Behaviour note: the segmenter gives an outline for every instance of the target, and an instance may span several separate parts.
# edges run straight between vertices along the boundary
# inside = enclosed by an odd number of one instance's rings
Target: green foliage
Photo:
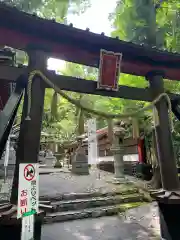
[[[71,109],[71,117],[69,115],[67,120],[72,121],[72,126],[74,126],[70,129],[66,127],[66,131],[70,131],[69,130],[73,131],[73,136],[83,134],[85,130],[85,123],[87,119],[91,117],[91,114],[85,112],[78,109],[70,103],[66,102],[66,106],[64,105],[67,109]],[[61,74],[68,76],[73,76],[79,78],[83,78],[89,80],[96,80],[97,78],[97,69],[89,67],[83,67],[82,65],[70,63],[66,63],[65,68],[63,71],[61,69]],[[81,102],[81,104],[85,105],[91,108],[93,108],[99,96],[91,96],[87,94],[82,94],[69,92],[68,94],[73,98],[76,99]]]
[[[49,18],[53,19],[52,18],[56,19],[56,21],[61,22],[66,22],[66,18],[68,13],[70,12],[75,14],[79,14],[85,11],[90,5],[89,0],[3,0],[1,1],[5,3],[18,8],[23,11],[31,13],[34,12],[38,15],[42,17]]]
[[[159,1],[147,0],[125,0],[123,1],[118,1],[115,12],[111,14],[110,19],[112,22],[114,27],[114,31],[112,33],[112,37],[119,36],[121,40],[129,41],[133,42],[137,44],[142,44],[146,46],[154,47],[161,49],[166,49],[170,51],[179,51],[180,31],[180,20],[179,22],[180,14],[180,6],[179,1],[170,0],[166,1],[161,1],[161,4],[158,5]],[[148,87],[148,82],[144,78],[140,77],[131,76],[122,74],[120,79],[120,83],[126,85],[137,87]],[[122,111],[127,111],[130,109],[138,108],[147,103],[138,102],[134,103],[134,101],[124,100],[120,100],[121,104],[120,103]],[[165,80],[165,88],[166,90],[178,93],[180,92],[180,86],[179,82]],[[142,118],[142,123],[145,122],[142,126],[148,130],[152,125],[151,123],[152,119],[149,113],[146,113]]]
[[[24,0],[5,0],[0,2],[3,2],[12,6],[14,6],[20,9],[21,10],[28,11],[26,12],[32,11],[36,9],[42,4],[42,0],[32,0],[28,1]]]
[[[78,114],[78,110],[64,99],[58,98],[56,94],[53,95],[53,90],[47,89],[45,98],[43,119],[42,130],[51,135],[51,139],[56,139],[59,141],[69,140],[73,140],[77,131]],[[30,13],[35,12],[38,16],[46,18],[54,18],[56,21],[66,23],[68,13],[79,14],[83,13],[90,5],[90,0],[28,0],[3,0],[1,1],[9,5],[17,7],[19,9]],[[24,52],[17,50],[16,58],[17,64],[27,64],[28,60]],[[68,93],[72,96],[84,102],[86,101],[85,105],[90,103],[90,98],[86,97],[86,100],[83,95],[78,94],[74,93]],[[74,70],[69,64],[65,71],[71,75],[76,74],[78,74],[78,69]],[[79,77],[84,77],[84,75],[82,76],[82,71],[85,75],[89,71],[88,67],[85,71],[82,67],[79,67]],[[83,120],[83,115],[81,112],[79,120],[82,119],[80,122],[84,121]],[[93,72],[88,74],[91,80],[93,77]],[[21,111],[19,111],[18,116],[21,116]],[[81,126],[81,131],[83,131],[82,128]],[[18,122],[20,119],[18,117]],[[82,127],[82,123],[80,124]],[[22,105],[21,108],[22,111]]]
[[[56,116],[54,119],[52,112],[52,102],[54,91],[51,89],[46,89],[46,92],[44,106],[44,110],[43,121],[42,130],[52,136],[51,138],[55,140],[56,139],[59,141],[72,140],[74,139],[76,130],[76,119],[75,114],[76,110],[74,106],[70,105],[66,100],[60,97],[59,96],[56,100],[57,110]]]
[[[111,14],[111,20],[116,30],[112,34],[112,36],[119,36],[122,40],[131,41],[138,44],[142,44],[150,46],[155,46],[159,48],[166,48],[169,50],[176,50],[180,47],[176,45],[179,40],[179,29],[180,5],[178,0],[176,1],[173,0],[165,1],[157,8],[153,0],[146,0],[148,1],[140,0],[125,0],[123,1],[118,1],[114,14]]]

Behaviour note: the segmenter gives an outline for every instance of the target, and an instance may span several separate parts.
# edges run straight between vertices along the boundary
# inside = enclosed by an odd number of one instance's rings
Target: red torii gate
[[[151,101],[164,91],[163,82],[163,78],[174,80],[180,80],[180,55],[141,46],[111,38],[101,35],[82,30],[56,23],[55,21],[42,19],[32,15],[21,12],[14,8],[8,7],[4,4],[0,4],[0,45],[6,45],[16,49],[20,49],[27,52],[29,56],[29,64],[28,68],[20,68],[0,66],[0,70],[1,78],[8,81],[14,81],[18,78],[15,91],[11,96],[0,115],[0,145],[4,146],[18,106],[22,93],[22,89],[27,82],[27,74],[34,69],[38,69],[51,79],[60,89],[107,96],[146,101]],[[162,99],[156,106],[159,114],[159,125],[156,129],[159,152],[159,161],[163,186],[163,191],[157,192],[156,197],[159,205],[161,220],[161,226],[163,226],[162,235],[168,239],[180,239],[179,230],[180,219],[179,215],[180,205],[179,183],[174,156],[170,129],[169,125],[168,110],[166,102]],[[97,89],[96,82],[83,80],[70,77],[57,76],[53,73],[46,70],[46,61],[47,57],[57,57],[64,60],[99,68],[100,53],[101,49],[114,52],[121,53],[123,57],[121,67],[122,72],[139,76],[145,76],[150,84],[150,88],[146,89],[131,88],[126,86],[119,86],[118,92]],[[17,179],[19,163],[33,162],[37,162],[37,154],[39,147],[40,136],[45,87],[48,87],[42,82],[40,77],[35,76],[32,89],[31,121],[25,121],[25,115],[27,108],[27,95],[25,95],[24,107],[20,131],[17,153],[17,160],[15,175],[13,185],[13,193],[11,197],[11,204],[17,204]],[[169,94],[172,99],[177,96]]]

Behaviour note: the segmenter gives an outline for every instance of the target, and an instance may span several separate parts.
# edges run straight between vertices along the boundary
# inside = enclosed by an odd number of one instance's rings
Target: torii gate
[[[2,153],[15,117],[23,91],[27,83],[27,76],[33,69],[37,69],[44,73],[48,78],[62,90],[121,98],[146,101],[151,101],[164,91],[163,78],[180,80],[180,55],[141,46],[107,37],[102,33],[101,35],[92,33],[87,29],[86,31],[56,23],[54,20],[46,20],[21,12],[14,8],[8,7],[4,4],[0,4],[0,46],[4,45],[27,52],[29,59],[29,63],[28,67],[0,66],[0,78],[10,82],[16,82],[16,87],[0,114],[0,155]],[[159,125],[156,129],[159,154],[159,160],[163,187],[163,191],[155,193],[155,197],[158,202],[162,229],[162,237],[166,239],[180,239],[179,224],[180,226],[180,215],[179,217],[180,204],[179,183],[173,149],[168,114],[168,108],[165,100],[161,98],[161,101],[156,105],[159,116]],[[124,86],[119,86],[118,91],[114,91],[102,89],[97,89],[97,83],[93,81],[88,81],[71,77],[63,76],[59,76],[46,69],[46,62],[48,57],[57,57],[64,60],[98,68],[101,48],[117,53],[122,53],[121,72],[139,76],[145,76],[149,84],[149,88],[142,89]],[[19,163],[36,163],[38,156],[43,108],[44,100],[45,88],[49,87],[35,75],[32,88],[31,121],[25,121],[25,116],[27,109],[27,93],[25,94],[22,118],[16,158],[16,167],[11,198],[11,203],[17,205],[17,199],[18,173]],[[177,99],[178,95],[169,94],[171,100]],[[174,107],[178,116],[178,109],[175,105]],[[5,231],[1,228],[0,232]]]

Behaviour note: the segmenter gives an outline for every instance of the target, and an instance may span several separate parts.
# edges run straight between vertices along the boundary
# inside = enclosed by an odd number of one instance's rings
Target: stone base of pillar
[[[159,218],[160,226],[161,238],[165,240],[179,240],[180,238],[180,233],[179,229],[180,223],[180,214],[179,216],[180,208],[180,190],[174,191],[169,191],[165,190],[161,189],[163,190],[151,191],[151,196],[156,199],[159,209]]]

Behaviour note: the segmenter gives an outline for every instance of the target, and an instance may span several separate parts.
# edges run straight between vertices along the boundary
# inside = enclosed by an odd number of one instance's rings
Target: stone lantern
[[[124,151],[124,145],[123,147],[125,134],[125,129],[120,122],[118,122],[114,124],[113,133],[114,131],[114,136],[113,141],[112,148],[111,148],[114,155],[114,163],[115,177],[115,181],[119,183],[124,182],[126,181],[124,173],[124,163],[123,159]]]

